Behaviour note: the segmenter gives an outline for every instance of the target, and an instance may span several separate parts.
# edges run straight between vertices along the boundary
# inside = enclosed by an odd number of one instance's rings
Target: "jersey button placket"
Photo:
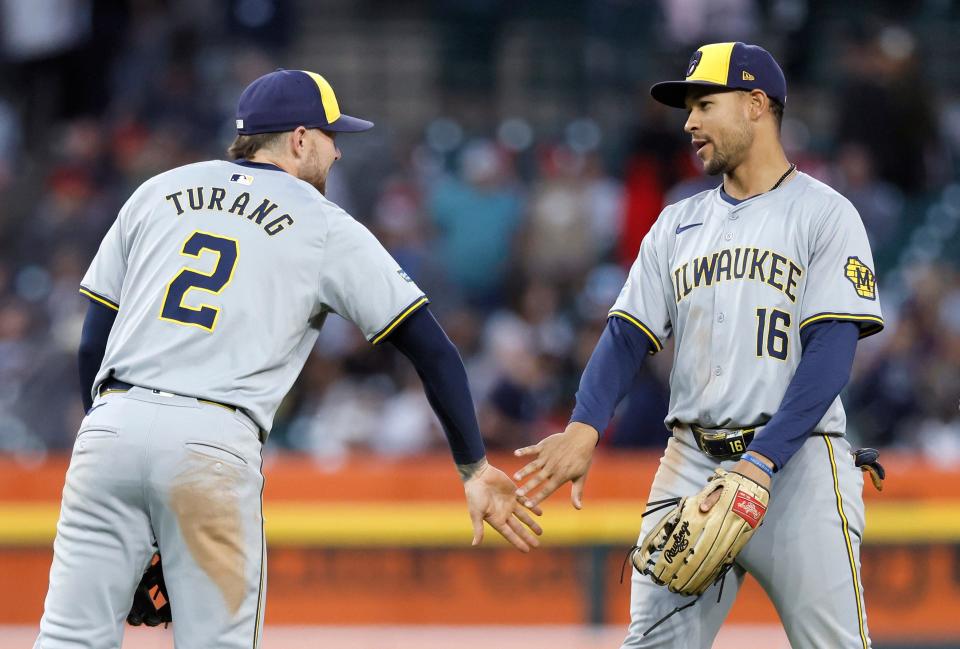
[[[725,241],[729,242],[733,239],[735,235],[732,229],[732,224],[728,224],[728,227],[723,237]],[[738,220],[739,216],[737,206],[730,210],[728,217],[729,221],[734,221]]]
[[[728,337],[730,333],[727,327],[713,326],[711,333],[711,364],[715,363],[723,358],[721,354],[714,352],[719,350],[728,349],[729,344]],[[728,302],[725,295],[728,289],[725,282],[715,281],[712,289],[713,305],[713,319],[715,323],[723,323],[725,316],[719,308]],[[724,242],[729,241],[732,235],[725,231],[724,223],[720,221],[717,235],[719,243],[718,250],[725,248]],[[714,377],[720,377],[722,373],[722,366],[718,363],[712,367],[712,373]],[[715,394],[721,390],[720,385],[711,381],[712,385],[710,391]]]

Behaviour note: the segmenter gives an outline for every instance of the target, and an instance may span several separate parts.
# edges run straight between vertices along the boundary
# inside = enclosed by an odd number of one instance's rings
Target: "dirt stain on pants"
[[[170,506],[177,518],[186,545],[197,564],[218,588],[222,594],[230,615],[235,615],[242,603],[246,590],[245,570],[246,563],[239,495],[244,479],[242,469],[217,460],[194,457],[179,475],[170,493]]]

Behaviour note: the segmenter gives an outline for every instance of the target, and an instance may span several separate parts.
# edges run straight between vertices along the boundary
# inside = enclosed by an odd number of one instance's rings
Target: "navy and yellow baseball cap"
[[[684,81],[668,81],[655,84],[650,91],[654,99],[669,106],[685,109],[685,99],[688,88],[692,86],[717,87],[742,90],[762,90],[772,99],[785,106],[786,100],[786,82],[782,70],[771,54],[761,47],[740,42],[729,42],[703,45],[689,59]]]
[[[254,80],[243,92],[238,101],[236,120],[237,132],[242,135],[289,131],[300,126],[338,132],[358,132],[368,130],[374,126],[373,122],[342,114],[332,87],[322,76],[313,72],[298,70],[286,70],[282,68]]]

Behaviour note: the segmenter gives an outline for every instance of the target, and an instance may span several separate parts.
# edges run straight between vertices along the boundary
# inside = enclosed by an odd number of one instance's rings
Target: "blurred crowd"
[[[463,355],[488,449],[510,450],[562,429],[571,411],[578,381],[642,239],[664,205],[717,185],[719,179],[702,176],[682,128],[683,112],[665,110],[644,97],[653,76],[632,80],[634,123],[614,132],[601,118],[571,110],[562,125],[544,129],[537,120],[491,114],[485,124],[456,113],[426,116],[418,130],[402,133],[379,123],[380,133],[337,139],[345,155],[328,182],[328,196],[366,224],[431,299],[432,309]],[[220,26],[208,43],[203,29],[176,20],[178,3],[36,2],[33,18],[17,14],[17,1],[3,1],[4,71],[0,94],[0,452],[31,454],[68,449],[81,415],[75,353],[87,301],[76,290],[102,236],[131,192],[145,179],[168,168],[225,155],[236,97],[247,82],[283,63],[299,41],[295,2],[226,2],[224,15],[198,2]],[[960,149],[960,98],[926,85],[924,70],[937,54],[921,49],[923,33],[902,17],[855,25],[837,36],[829,93],[818,85],[820,58],[810,61],[771,47],[786,67],[790,92],[783,133],[788,155],[802,170],[833,185],[858,207],[873,244],[887,329],[862,343],[846,395],[850,433],[863,443],[920,450],[946,462],[960,462],[960,287],[958,230],[960,197],[953,160]],[[401,456],[446,448],[443,437],[410,364],[388,347],[372,348],[351,324],[330,317],[301,376],[278,414],[271,445],[335,460],[358,450]],[[645,74],[675,78],[698,40],[720,40],[741,29],[761,43],[765,24],[794,20],[779,42],[784,46],[817,28],[816,3],[773,2],[786,13],[765,15],[752,2],[729,0],[729,15],[747,20],[695,25],[674,10],[697,2],[658,2],[670,41],[648,46],[674,65]],[[645,365],[601,443],[615,447],[663,447],[670,346]],[[256,50],[222,37],[222,31],[257,38]],[[80,5],[89,11],[71,22],[62,13]],[[788,8],[803,6],[808,15],[792,18]],[[440,9],[424,21],[449,19]],[[324,74],[323,60],[310,66]]]

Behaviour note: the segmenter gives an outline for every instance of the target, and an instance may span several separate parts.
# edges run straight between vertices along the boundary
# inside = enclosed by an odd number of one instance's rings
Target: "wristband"
[[[746,461],[761,469],[769,478],[773,479],[773,470],[763,462],[755,457],[748,454],[744,454],[741,459]]]

